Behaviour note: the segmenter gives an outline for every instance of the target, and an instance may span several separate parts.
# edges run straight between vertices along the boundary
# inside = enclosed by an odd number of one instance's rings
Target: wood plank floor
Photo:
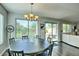
[[[52,56],[79,56],[79,49],[66,44],[61,42],[62,43],[55,43],[55,45],[53,49]],[[4,56],[8,56],[8,53],[6,52],[2,55]]]
[[[53,53],[52,52],[53,56],[79,56],[79,48],[76,48],[71,46],[64,43],[58,43],[58,46],[54,46]]]

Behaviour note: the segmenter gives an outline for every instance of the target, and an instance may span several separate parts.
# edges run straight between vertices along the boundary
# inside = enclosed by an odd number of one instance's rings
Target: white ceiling
[[[37,15],[45,17],[55,18],[63,20],[74,21],[74,22],[77,21],[75,22],[79,21],[79,3],[35,3],[33,6],[33,12],[36,16]],[[23,14],[31,12],[30,11],[30,4],[28,3],[4,3],[2,4],[8,11],[9,12],[19,14]]]

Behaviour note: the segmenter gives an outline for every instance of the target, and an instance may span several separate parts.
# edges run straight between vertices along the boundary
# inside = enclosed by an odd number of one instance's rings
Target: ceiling
[[[79,21],[79,3],[35,3],[33,6],[33,10],[32,10],[35,15],[38,15],[44,17],[56,18],[57,19],[70,21],[77,22]],[[19,14],[23,14],[31,12],[30,11],[30,4],[28,3],[3,3],[2,5],[6,8],[8,12]]]

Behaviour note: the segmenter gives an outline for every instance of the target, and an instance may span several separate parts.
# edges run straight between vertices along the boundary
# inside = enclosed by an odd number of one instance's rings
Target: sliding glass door
[[[37,34],[37,21],[29,21],[29,32],[28,30],[29,34],[29,38],[35,38]]]
[[[17,39],[21,39],[23,35],[24,36],[28,36],[30,38],[34,38],[37,33],[37,21],[33,21],[23,20],[17,19],[16,22],[16,37]]]
[[[59,40],[58,39],[58,24],[48,23],[46,23],[45,26],[45,31],[46,39],[50,38],[55,41]]]
[[[58,24],[53,24],[53,39],[54,41],[58,41]]]
[[[46,35],[46,39],[49,39],[47,38],[53,35],[53,31],[52,24],[50,23],[46,23],[45,26]]]

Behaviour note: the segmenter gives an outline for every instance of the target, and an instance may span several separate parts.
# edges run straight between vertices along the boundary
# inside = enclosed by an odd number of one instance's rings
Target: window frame
[[[2,30],[0,33],[3,33],[1,34],[2,38],[0,41],[3,41],[1,42],[0,43],[0,45],[2,45],[4,41],[4,36],[3,38],[4,34],[4,16],[1,12],[0,14],[2,18],[2,22],[1,20],[2,24],[1,23],[2,26],[0,26],[1,27],[2,27]]]
[[[21,18],[15,18],[15,36],[17,40],[16,31],[17,33],[17,25],[16,27],[17,23],[17,20],[23,20],[28,21],[28,28],[29,26],[29,20]],[[38,24],[39,20],[35,20],[33,21],[37,21]],[[28,36],[29,34],[29,27],[28,29]],[[36,31],[38,32],[38,30]],[[37,26],[38,26],[38,25],[37,24]],[[37,33],[37,34],[38,34],[39,33]]]
[[[66,29],[64,30],[63,31],[64,28],[63,29],[62,27],[63,33],[68,33],[72,32],[71,26],[73,25],[71,24],[64,24],[63,23],[63,27],[64,27],[64,25],[65,25]],[[70,31],[69,29],[70,26]],[[69,30],[69,31],[68,32],[68,30]]]

